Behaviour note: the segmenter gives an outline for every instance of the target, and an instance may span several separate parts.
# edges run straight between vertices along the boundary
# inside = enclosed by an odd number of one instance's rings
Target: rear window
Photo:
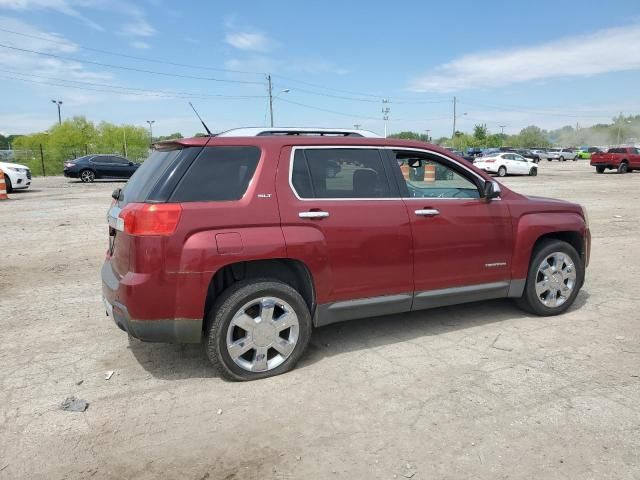
[[[231,201],[241,199],[245,193],[257,167],[260,156],[260,149],[256,147],[243,147],[217,146],[215,147],[205,147],[191,165],[177,186],[171,198],[175,202],[214,201]]]
[[[165,151],[154,151],[142,164],[135,172],[127,183],[123,190],[120,204],[125,204],[131,202],[143,202],[147,200],[148,195],[161,177],[174,161],[181,153],[182,149]]]

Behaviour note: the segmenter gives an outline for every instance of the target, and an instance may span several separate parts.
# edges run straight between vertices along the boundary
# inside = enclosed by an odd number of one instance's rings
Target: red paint
[[[603,153],[597,152],[592,154],[591,157],[590,164],[597,167],[602,166],[609,168],[617,168],[623,161],[627,162],[629,170],[634,169],[640,169],[640,154],[638,149],[634,147],[621,147],[614,150],[624,150],[624,152],[618,153]]]
[[[132,318],[139,320],[182,318],[201,319],[204,313],[206,294],[213,275],[225,265],[252,260],[290,258],[304,263],[312,276],[317,304],[344,300],[525,278],[534,243],[543,235],[554,232],[577,232],[586,240],[588,257],[589,233],[580,206],[568,202],[526,197],[501,186],[501,198],[497,200],[400,199],[382,200],[298,200],[289,186],[289,160],[292,146],[317,145],[343,145],[429,149],[454,160],[449,151],[419,142],[386,139],[294,137],[201,138],[176,141],[183,145],[256,145],[263,151],[259,165],[244,197],[239,201],[182,203],[179,220],[173,233],[165,235],[140,236],[119,232],[114,258],[107,257],[120,279],[120,287],[115,291],[105,290],[106,299],[126,305]],[[331,216],[321,219],[299,218],[299,212],[329,210]],[[414,209],[438,208],[440,216],[429,218],[415,216]],[[493,179],[474,167],[464,164],[486,180]],[[485,264],[499,264],[490,269]]]

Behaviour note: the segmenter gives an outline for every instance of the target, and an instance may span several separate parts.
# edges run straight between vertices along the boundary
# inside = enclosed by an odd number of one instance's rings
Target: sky
[[[91,120],[147,126],[147,120],[153,120],[154,136],[178,132],[188,136],[203,130],[188,104],[191,100],[212,131],[269,124],[267,74],[271,74],[275,126],[354,127],[384,133],[383,107],[389,108],[387,126],[389,133],[410,130],[429,134],[434,138],[451,135],[453,127],[453,99],[455,95],[457,130],[470,131],[475,124],[485,123],[490,132],[516,133],[530,124],[551,130],[565,125],[582,126],[610,122],[614,114],[640,114],[640,4],[639,0],[503,2],[345,1],[302,2],[298,1],[137,0],[0,0],[0,134],[21,134],[46,130],[57,121],[57,107],[51,99],[62,101],[62,119],[82,115]]]

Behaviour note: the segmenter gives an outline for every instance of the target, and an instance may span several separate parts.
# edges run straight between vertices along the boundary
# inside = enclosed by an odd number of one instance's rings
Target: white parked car
[[[577,160],[577,153],[574,149],[564,148],[552,148],[547,150],[547,160],[550,161],[556,159],[561,161],[572,160],[574,161]]]
[[[7,192],[10,193],[15,190],[29,188],[31,181],[31,171],[27,166],[19,164],[6,162],[0,162],[0,170],[4,175],[6,184]]]
[[[474,162],[474,166],[483,170],[488,173],[496,174],[501,177],[511,174],[537,176],[538,165],[533,161],[515,153],[509,152],[503,153],[496,153],[486,157],[479,157]]]

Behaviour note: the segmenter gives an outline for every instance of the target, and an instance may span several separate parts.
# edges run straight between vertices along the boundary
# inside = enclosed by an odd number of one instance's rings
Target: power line
[[[59,83],[46,81],[39,81],[5,75],[0,77],[5,79],[14,80],[36,84],[57,86],[60,87],[99,92],[120,94],[120,95],[129,93],[128,92],[116,89],[116,87],[110,89],[104,88],[94,88],[77,85],[68,85],[63,83]],[[143,92],[137,93],[144,96],[164,98],[181,98],[186,99],[191,98],[208,99],[212,97],[208,96],[208,97],[193,95],[176,95],[165,93],[148,91],[145,93]],[[262,96],[239,96],[235,97],[227,96],[226,96],[220,98],[265,98]]]
[[[569,118],[610,118],[610,115],[600,115],[578,114],[565,114],[553,112],[544,112],[526,109],[525,107],[520,107],[502,106],[493,104],[489,104],[473,101],[466,101],[465,99],[464,103],[487,108],[522,113],[544,116],[553,116]]]
[[[42,78],[61,82],[100,87],[105,87],[111,89],[120,89],[134,92],[138,92],[154,94],[170,97],[187,98],[204,98],[208,97],[217,98],[265,98],[265,95],[237,95],[211,94],[194,92],[180,91],[154,90],[143,89],[132,87],[128,87],[116,85],[65,79],[29,73],[30,74],[8,70],[0,69],[0,72],[29,77]]]
[[[50,53],[27,49],[17,47],[0,43],[0,47],[13,50],[70,61],[95,65],[109,68],[113,68],[150,74],[183,78],[203,80],[225,83],[244,84],[264,85],[264,82],[223,79],[208,77],[204,77],[156,71],[105,63],[63,56]]]
[[[77,45],[74,43],[61,40],[23,33],[10,30],[0,27],[0,31],[29,38],[65,45],[72,45],[77,46],[81,49],[135,60],[174,66],[182,67],[205,70],[217,71],[240,74],[245,74],[264,75],[263,72],[246,71],[227,69],[198,65],[179,63],[170,61],[132,55],[84,46]]]
[[[46,37],[18,32],[0,27],[0,31],[11,34],[62,45],[72,45],[84,50],[141,61],[171,66],[195,69],[224,72],[237,74],[258,75],[265,76],[267,72],[248,71],[229,69],[200,65],[188,64],[126,54],[107,50],[84,46],[50,37]],[[439,97],[427,99],[415,99],[407,97],[392,97],[332,88],[327,86],[299,80],[277,74],[272,75],[291,82],[310,86],[324,90],[354,95],[358,98],[326,94],[296,87],[295,90],[309,94],[356,101],[377,103],[383,98],[390,98],[393,103],[400,104],[425,104],[446,102],[450,100]],[[110,68],[118,68],[162,75],[170,75],[163,72],[150,72],[140,69],[69,58],[43,52],[30,50],[4,45],[0,45],[6,48],[12,48],[17,50],[69,60],[93,64]],[[172,74],[172,76],[235,83],[264,84],[261,82],[257,82],[208,78]],[[366,99],[361,97],[371,97]]]
[[[280,101],[296,105],[307,108],[325,112],[354,118],[374,120],[379,121],[380,119],[375,117],[360,115],[346,113],[323,108],[294,101],[283,98],[279,98],[279,102]]]

